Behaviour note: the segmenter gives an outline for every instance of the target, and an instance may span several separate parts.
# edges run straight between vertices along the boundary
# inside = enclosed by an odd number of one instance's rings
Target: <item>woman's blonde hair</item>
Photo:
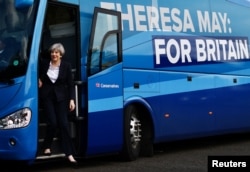
[[[63,45],[60,43],[56,43],[52,45],[51,46],[49,49],[50,52],[55,50],[59,51],[62,56],[65,54],[65,50]]]

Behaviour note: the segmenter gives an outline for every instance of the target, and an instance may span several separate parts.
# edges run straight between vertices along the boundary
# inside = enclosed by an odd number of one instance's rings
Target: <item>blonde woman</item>
[[[60,43],[55,43],[50,48],[50,60],[46,61],[46,60],[41,63],[39,71],[39,79],[40,97],[43,102],[43,104],[48,123],[47,132],[44,143],[44,155],[51,155],[51,145],[57,129],[58,127],[61,134],[62,144],[62,148],[70,163],[77,164],[77,162],[73,156],[74,151],[69,132],[69,125],[67,116],[69,111],[73,111],[75,109],[74,96],[74,90],[71,72],[71,65],[63,60],[62,58],[65,52],[64,46]]]

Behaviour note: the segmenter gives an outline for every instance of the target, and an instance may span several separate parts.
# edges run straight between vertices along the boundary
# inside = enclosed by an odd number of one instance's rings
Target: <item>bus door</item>
[[[49,49],[52,44],[57,43],[62,43],[65,49],[65,54],[62,58],[67,62],[71,63],[72,69],[72,75],[75,81],[80,80],[81,75],[80,72],[80,46],[79,19],[79,6],[67,3],[63,3],[55,1],[49,1],[46,11],[42,37],[40,49],[40,53],[39,60],[41,61],[47,58],[49,59],[50,57]],[[39,116],[40,120],[39,125],[39,145],[42,145],[45,135],[46,125],[45,116],[42,103],[40,103],[40,111]],[[70,118],[71,130],[71,136],[76,145],[78,151],[79,137],[77,132],[79,128],[77,118]],[[60,148],[60,138],[58,134],[54,139],[52,146],[53,152],[53,156],[50,156],[50,158],[64,156]],[[45,159],[49,156],[44,157],[39,151],[37,159]],[[80,96],[75,96],[79,99],[75,101],[81,103]],[[72,117],[77,114],[70,114],[69,117]],[[81,111],[80,108],[76,110],[77,112]],[[81,94],[79,89],[78,94]]]
[[[121,149],[123,138],[123,95],[122,58],[121,47],[122,49],[121,40],[121,16],[119,12],[99,8],[95,8],[92,25],[88,55],[87,65],[88,81],[87,85],[88,89],[88,114],[87,119],[88,127],[87,136],[88,134],[87,147],[87,154],[92,155],[102,153],[114,152]]]

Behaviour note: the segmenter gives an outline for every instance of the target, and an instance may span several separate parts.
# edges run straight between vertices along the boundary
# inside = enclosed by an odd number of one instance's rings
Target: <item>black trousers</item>
[[[58,129],[61,137],[61,140],[62,148],[66,156],[73,155],[74,151],[72,141],[70,137],[69,124],[68,118],[69,108],[69,100],[59,101],[59,103],[56,99],[55,94],[51,93],[48,97],[44,99],[43,104],[46,116],[47,116],[47,129],[45,138],[43,146],[44,149],[49,148],[51,148],[52,143],[55,135]]]

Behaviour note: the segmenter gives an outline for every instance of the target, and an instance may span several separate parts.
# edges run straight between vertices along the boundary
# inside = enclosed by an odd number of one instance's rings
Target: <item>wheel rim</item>
[[[140,121],[135,114],[133,114],[131,115],[130,126],[130,132],[131,140],[131,144],[133,148],[137,148],[139,144],[139,143],[141,140],[141,125]]]

